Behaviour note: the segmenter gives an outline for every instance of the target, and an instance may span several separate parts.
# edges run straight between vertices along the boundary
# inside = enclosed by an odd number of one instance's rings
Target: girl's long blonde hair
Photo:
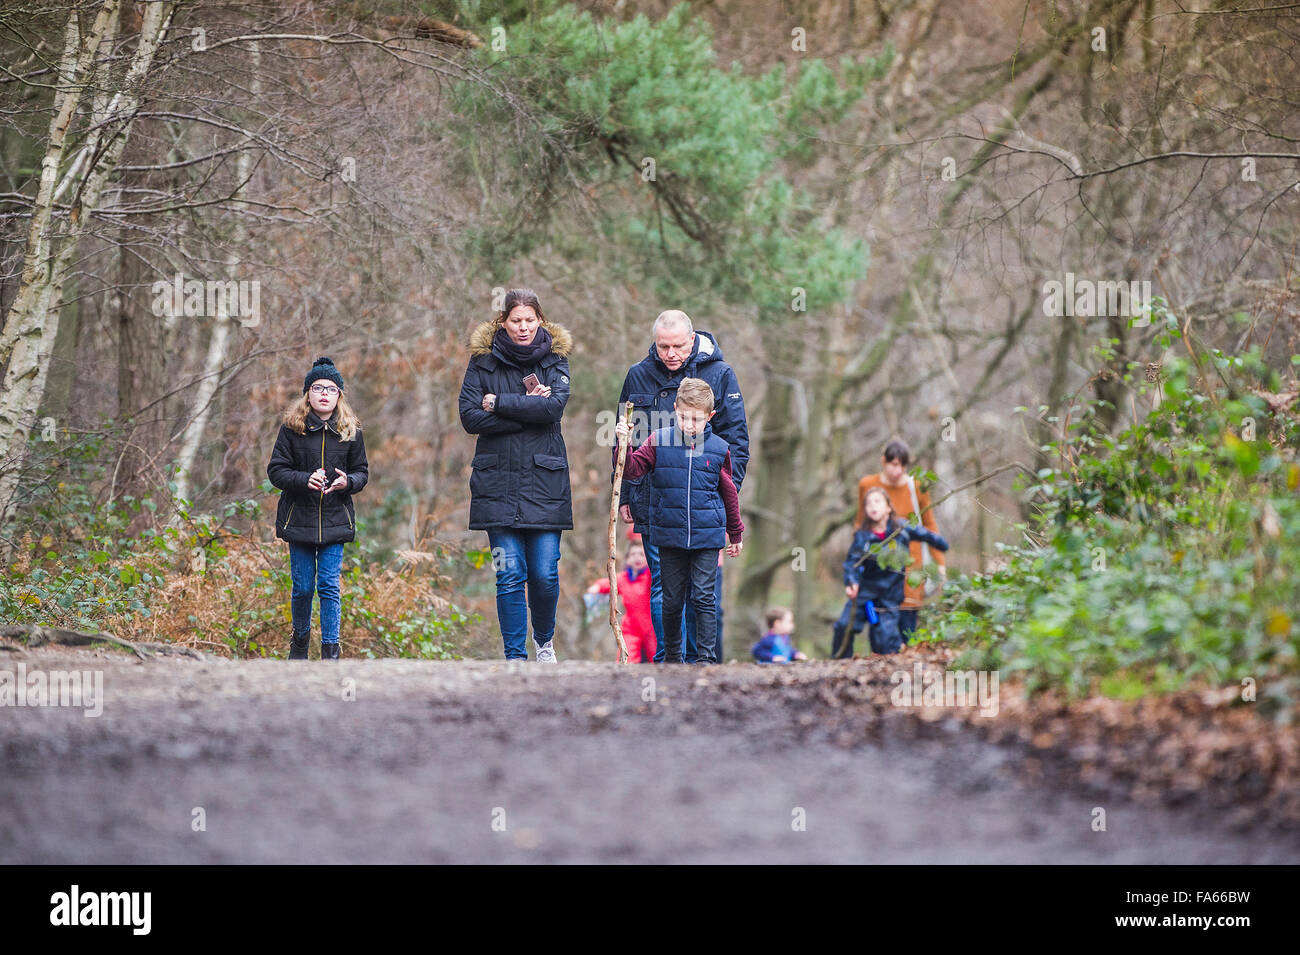
[[[341,390],[331,422],[343,442],[352,441],[360,427],[360,421],[351,408],[343,392]],[[308,394],[304,393],[301,397],[290,404],[283,416],[284,424],[300,435],[306,433],[306,417],[311,408],[309,402]]]

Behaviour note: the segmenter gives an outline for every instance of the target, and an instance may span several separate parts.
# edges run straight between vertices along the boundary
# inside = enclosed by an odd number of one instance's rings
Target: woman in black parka
[[[537,662],[557,662],[552,644],[559,593],[558,566],[561,531],[573,528],[570,486],[561,420],[570,392],[567,360],[573,341],[567,329],[546,320],[537,295],[530,289],[509,290],[498,318],[478,325],[470,337],[471,356],[459,397],[460,418],[467,432],[478,435],[470,480],[470,529],[487,529],[496,575],[498,616],[507,659],[527,659],[528,619],[530,608]]]

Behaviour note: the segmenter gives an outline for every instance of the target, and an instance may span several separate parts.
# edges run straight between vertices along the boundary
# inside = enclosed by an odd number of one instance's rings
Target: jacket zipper
[[[291,507],[286,517],[286,521],[284,523],[283,527],[286,531],[290,522],[293,511],[296,506],[296,501],[291,503]]]
[[[691,503],[692,483],[692,474],[693,454],[695,447],[694,436],[692,439],[688,453],[688,471],[687,494],[686,508],[687,512],[688,526],[687,549],[690,549],[691,533]]]
[[[323,506],[324,482],[320,492],[320,501],[318,507],[318,543],[323,543],[323,525],[322,520]],[[321,455],[321,468],[324,469],[325,465],[325,436],[326,428],[322,426]],[[325,474],[325,480],[328,481],[328,474]]]

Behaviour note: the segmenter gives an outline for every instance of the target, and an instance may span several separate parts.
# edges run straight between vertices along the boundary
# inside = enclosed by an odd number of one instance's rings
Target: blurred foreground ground
[[[736,663],[707,669],[577,662],[559,664],[342,660],[340,664],[136,658],[117,651],[9,650],[0,655],[0,670],[103,670],[104,709],[95,719],[74,708],[0,708],[0,863],[883,862],[1279,863],[1300,860],[1300,833],[1260,809],[1264,795],[1242,791],[1256,811],[1193,784],[1176,800],[1079,760],[1080,746],[1057,752],[1041,727],[1020,733],[1009,698],[996,718],[891,705],[891,674],[936,655],[914,648],[898,658],[769,667]],[[1105,810],[1106,831],[1092,829],[1098,806]],[[200,807],[206,830],[193,830]]]

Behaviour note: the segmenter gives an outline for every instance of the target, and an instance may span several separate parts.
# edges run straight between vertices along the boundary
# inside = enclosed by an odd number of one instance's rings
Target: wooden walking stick
[[[609,553],[607,563],[607,574],[610,585],[610,625],[617,642],[617,663],[628,662],[629,654],[621,632],[622,609],[619,603],[617,580],[617,550],[616,533],[622,478],[625,467],[628,448],[628,442],[620,437],[617,463],[613,481],[610,516],[608,528]],[[625,403],[623,419],[625,423],[629,422],[634,405],[629,401]]]

